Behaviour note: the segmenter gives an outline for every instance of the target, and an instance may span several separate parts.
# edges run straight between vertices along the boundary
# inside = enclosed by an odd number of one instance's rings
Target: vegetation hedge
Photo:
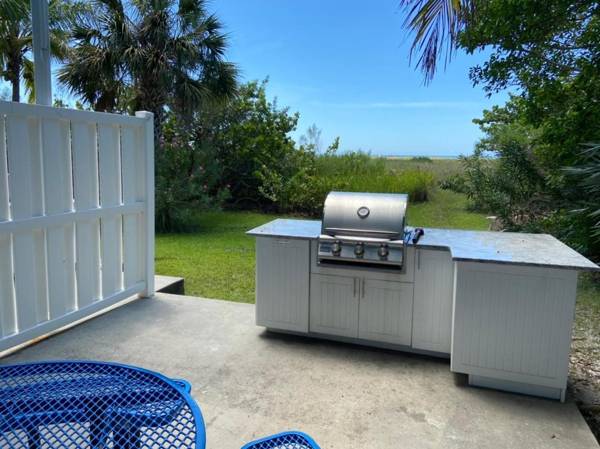
[[[407,193],[411,202],[419,202],[427,200],[435,184],[433,172],[420,169],[390,169],[382,158],[372,158],[369,154],[360,152],[351,152],[343,154],[332,154],[318,155],[314,154],[305,167],[300,168],[299,175],[289,180],[278,197],[276,203],[278,211],[289,213],[300,213],[317,216],[322,212],[323,203],[327,194],[332,191]]]
[[[181,122],[175,114],[169,115],[163,129],[163,136],[157,150],[156,197],[157,231],[183,231],[189,222],[190,212],[225,207],[232,209],[246,209],[320,216],[326,195],[331,191],[353,191],[407,193],[411,202],[426,201],[435,184],[433,171],[429,170],[430,163],[422,164],[410,161],[399,164],[361,152],[338,153],[339,139],[335,140],[326,150],[320,150],[318,142],[303,137],[298,144],[290,137],[297,125],[298,116],[268,100],[265,91],[265,82],[251,82],[241,86],[235,98],[223,104],[211,104],[209,109],[198,114],[190,121]]]

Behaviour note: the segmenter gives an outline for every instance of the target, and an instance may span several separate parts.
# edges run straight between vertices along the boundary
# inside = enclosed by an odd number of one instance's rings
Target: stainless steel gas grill
[[[330,192],[325,201],[321,233],[318,240],[318,264],[384,265],[388,268],[402,269],[404,260],[404,248],[407,235],[405,231],[405,219],[408,197],[404,194],[358,193],[347,192]]]

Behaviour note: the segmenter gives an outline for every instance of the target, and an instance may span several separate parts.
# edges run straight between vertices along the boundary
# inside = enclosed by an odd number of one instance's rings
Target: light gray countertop
[[[285,219],[275,219],[275,220],[255,228],[247,232],[248,235],[257,236],[266,236],[292,238],[309,239],[315,239],[321,234],[321,221],[315,220]]]
[[[416,246],[426,248],[446,249],[450,251],[454,261],[466,261],[490,263],[500,263],[573,269],[585,271],[599,271],[600,267],[575,251],[552,236],[545,234],[534,234],[503,232],[458,230],[430,228],[424,228],[425,233],[420,239]],[[277,219],[246,232],[253,236],[264,236],[305,239],[316,239],[321,233],[321,221],[315,220]]]

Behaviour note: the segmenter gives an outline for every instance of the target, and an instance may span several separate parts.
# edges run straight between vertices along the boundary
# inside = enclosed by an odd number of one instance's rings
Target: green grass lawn
[[[459,229],[488,230],[489,223],[484,214],[467,211],[467,199],[465,195],[459,194],[446,190],[441,190],[437,189],[432,195],[430,201],[420,203],[410,204],[407,211],[408,224],[412,226]]]
[[[178,234],[162,234],[156,236],[156,273],[183,277],[185,281],[185,290],[187,295],[224,299],[241,302],[254,302],[254,239],[245,235],[246,231],[276,218],[274,215],[240,212],[211,212],[197,215],[197,231],[192,233]]]
[[[156,236],[156,273],[160,274],[185,277],[186,295],[223,299],[241,302],[254,302],[254,239],[245,235],[245,231],[279,217],[275,215],[243,212],[211,212],[200,214],[196,217],[196,231],[192,233],[178,234],[164,234]],[[409,204],[408,215],[409,226],[421,226],[472,229],[487,229],[487,221],[484,215],[466,211],[466,197],[452,192],[439,190],[435,192],[430,201],[417,204]]]

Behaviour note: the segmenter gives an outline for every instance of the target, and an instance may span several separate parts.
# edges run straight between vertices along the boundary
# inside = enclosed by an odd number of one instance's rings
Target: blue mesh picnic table
[[[5,366],[0,366],[0,448],[5,449],[205,449],[205,426],[200,410],[190,395],[190,385],[186,381],[168,378],[158,373],[135,367],[111,363],[80,361],[58,361]]]
[[[320,449],[319,445],[311,437],[305,433],[297,431],[288,431],[262,438],[246,444],[240,449]]]

